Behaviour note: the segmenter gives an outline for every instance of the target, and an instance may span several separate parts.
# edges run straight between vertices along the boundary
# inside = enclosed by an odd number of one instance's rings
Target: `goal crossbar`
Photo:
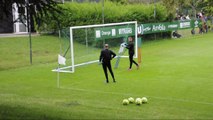
[[[75,64],[74,55],[74,49],[73,30],[78,29],[96,28],[101,27],[106,27],[124,25],[134,24],[135,30],[135,42],[137,46],[137,21],[130,21],[128,22],[115,23],[101,24],[93,25],[77,26],[69,27],[70,41],[70,49],[71,61],[71,65],[69,66],[65,66],[60,68],[59,65],[58,68],[57,68],[51,71],[58,72],[73,73],[75,72],[75,67],[81,66],[83,65],[90,64],[98,62],[98,60],[95,60],[91,61],[78,64]],[[137,55],[136,53],[134,57],[138,58],[137,57]],[[135,50],[137,54],[137,49],[135,49]]]
[[[97,27],[102,27],[109,26],[118,25],[131,24],[136,24],[137,25],[137,21],[130,21],[128,22],[114,23],[103,24],[93,25],[77,26],[71,27],[69,28],[73,29],[77,29],[84,28]],[[135,27],[137,28],[137,26]]]

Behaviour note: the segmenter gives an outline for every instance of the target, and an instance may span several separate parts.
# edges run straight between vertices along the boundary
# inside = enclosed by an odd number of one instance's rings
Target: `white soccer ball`
[[[128,105],[129,103],[128,99],[124,99],[123,101],[123,105]]]
[[[144,97],[140,100],[142,100],[142,103],[147,103],[148,101],[149,100],[145,97]]]
[[[128,98],[129,103],[134,103],[134,98],[130,97],[131,98]]]
[[[136,98],[135,102],[137,106],[138,105],[141,105],[142,103],[142,102],[141,98]]]

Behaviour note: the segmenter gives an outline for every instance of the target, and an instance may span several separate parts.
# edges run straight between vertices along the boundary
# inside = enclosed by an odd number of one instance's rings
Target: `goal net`
[[[60,30],[60,52],[58,56],[58,62],[59,64],[57,69],[52,70],[52,71],[61,72],[66,72],[71,73],[75,72],[75,68],[79,66],[94,63],[99,61],[99,58],[100,52],[103,48],[104,44],[109,44],[110,49],[114,51],[117,55],[117,57],[127,57],[129,53],[125,52],[119,52],[121,44],[125,42],[127,42],[128,37],[133,37],[134,39],[135,46],[137,46],[137,21],[133,21],[129,22],[116,23],[104,24],[96,25],[76,26],[67,28]],[[135,47],[135,57],[137,57],[137,47]]]

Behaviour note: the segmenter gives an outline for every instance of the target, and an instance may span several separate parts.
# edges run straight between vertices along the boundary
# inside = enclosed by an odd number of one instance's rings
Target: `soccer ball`
[[[123,101],[123,105],[128,105],[129,103],[128,99],[124,99]]]
[[[149,100],[145,97],[144,97],[140,100],[142,100],[142,103],[147,103],[148,101]]]
[[[131,98],[128,98],[129,103],[134,103],[134,98],[130,97]]]
[[[136,98],[135,102],[137,106],[138,105],[141,105],[142,103],[142,102],[141,98]]]

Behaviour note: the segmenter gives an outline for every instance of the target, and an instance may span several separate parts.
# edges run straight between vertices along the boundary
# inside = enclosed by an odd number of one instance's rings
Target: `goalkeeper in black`
[[[139,69],[139,65],[134,61],[133,57],[135,52],[134,49],[134,45],[133,38],[132,37],[128,37],[128,42],[129,42],[126,46],[127,50],[128,48],[129,58],[130,64],[128,70],[131,70],[132,68],[132,63],[134,63],[137,67],[137,69]]]
[[[107,67],[110,72],[113,79],[113,82],[116,82],[115,79],[112,69],[111,65],[111,61],[116,55],[113,51],[109,50],[109,47],[107,43],[106,45],[105,43],[104,48],[101,52],[99,60],[100,64],[102,61],[102,65],[105,75],[106,79],[106,83],[110,82],[108,80],[108,78]]]

